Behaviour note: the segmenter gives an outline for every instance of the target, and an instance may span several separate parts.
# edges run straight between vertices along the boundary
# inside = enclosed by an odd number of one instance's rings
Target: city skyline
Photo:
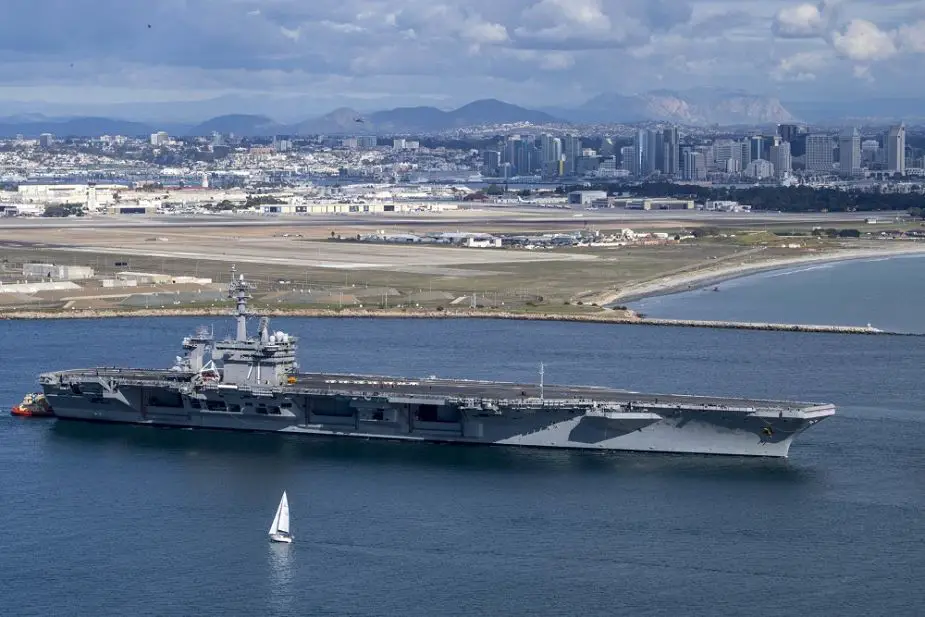
[[[487,96],[534,107],[578,104],[602,92],[639,93],[657,89],[728,88],[782,98],[820,100],[847,96],[922,97],[925,87],[907,78],[925,56],[925,5],[897,0],[805,3],[776,0],[761,3],[724,0],[532,0],[525,2],[450,0],[437,4],[418,0],[319,0],[308,5],[290,0],[190,0],[137,7],[108,0],[93,0],[91,7],[47,0],[15,0],[0,28],[2,50],[0,101],[67,102],[77,105],[146,101],[191,101],[227,96],[297,97],[314,112],[347,105],[375,108],[426,103],[445,108]]]

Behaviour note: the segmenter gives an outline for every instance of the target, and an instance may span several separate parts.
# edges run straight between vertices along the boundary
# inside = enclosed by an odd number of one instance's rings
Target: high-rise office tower
[[[792,160],[790,143],[786,141],[782,141],[770,148],[770,161],[774,167],[775,173],[779,178],[792,171]]]
[[[561,138],[562,148],[562,153],[565,158],[564,173],[570,175],[576,173],[576,162],[582,155],[581,139],[575,135],[568,134]]]
[[[891,127],[888,132],[886,141],[887,159],[887,169],[892,172],[904,175],[906,167],[905,160],[905,128],[903,123],[899,125]]]
[[[621,160],[621,168],[633,175],[638,175],[638,160],[636,156],[636,146],[624,146],[620,148]]]
[[[806,169],[809,171],[817,171],[832,172],[834,153],[831,136],[824,134],[809,134],[806,139]]]
[[[765,138],[761,136],[754,136],[748,139],[749,147],[750,161],[759,160],[768,160],[768,156],[765,143]]]
[[[839,138],[839,170],[842,175],[856,175],[860,172],[861,166],[861,151],[860,147],[861,141],[857,128],[853,128],[842,132]]]
[[[674,127],[663,130],[662,139],[663,152],[662,171],[667,175],[674,176],[679,175],[680,147],[680,141],[678,129]]]
[[[648,137],[648,132],[644,129],[638,129],[634,135],[633,173],[638,176],[645,176],[648,172],[648,164],[650,156]]]
[[[646,135],[648,157],[646,161],[645,170],[646,174],[652,174],[662,170],[664,154],[662,150],[662,137],[661,132],[654,130],[647,130]]]

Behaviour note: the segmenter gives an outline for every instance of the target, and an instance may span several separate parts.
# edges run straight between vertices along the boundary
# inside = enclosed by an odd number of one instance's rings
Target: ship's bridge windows
[[[241,413],[241,406],[238,404],[232,403],[228,403],[227,406],[227,411],[233,413]]]
[[[274,406],[270,406],[269,409],[269,415],[281,415],[281,412],[280,407]]]

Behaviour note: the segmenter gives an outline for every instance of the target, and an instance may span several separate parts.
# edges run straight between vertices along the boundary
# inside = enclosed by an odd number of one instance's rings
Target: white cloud
[[[567,52],[550,52],[542,55],[540,59],[539,65],[542,69],[551,71],[568,69],[572,67],[575,61],[573,55]]]
[[[901,26],[897,32],[897,40],[900,48],[906,51],[914,53],[925,53],[925,20],[921,20],[912,24]]]
[[[291,29],[281,26],[280,29],[282,35],[287,38],[294,41],[298,41],[301,35],[301,28]]]
[[[487,22],[475,17],[466,20],[459,28],[460,35],[465,39],[477,44],[496,44],[506,42],[509,38],[506,27],[500,24]]]
[[[853,68],[853,73],[856,78],[864,80],[869,82],[873,82],[874,80],[873,76],[870,71],[870,67],[865,65],[858,65]]]
[[[557,42],[611,39],[618,41],[623,40],[625,33],[612,31],[611,19],[604,11],[600,0],[541,0],[535,4],[524,9],[520,17],[521,23],[515,30],[515,34],[522,39],[553,43]]]
[[[815,81],[817,77],[830,63],[833,55],[827,50],[799,52],[780,60],[771,72],[772,78],[778,81]]]
[[[841,0],[643,0],[233,0],[162,0],[143,4],[114,0],[4,0],[5,18],[0,23],[0,80],[8,87],[44,89],[69,87],[82,98],[94,87],[125,88],[125,97],[139,87],[221,92],[246,90],[274,97],[305,92],[328,104],[342,94],[370,89],[386,104],[415,104],[416,98],[440,92],[450,104],[482,97],[514,95],[520,104],[546,104],[564,97],[587,98],[603,91],[642,92],[663,86],[678,90],[697,87],[738,88],[763,93],[786,81],[788,94],[819,96],[848,92],[876,74],[879,90],[925,96],[925,86],[881,62],[891,59],[903,67],[925,55],[925,0]]]
[[[793,6],[784,7],[776,15],[772,26],[774,31],[778,36],[786,38],[809,38],[823,35],[828,21],[823,16],[823,6],[806,3]]]
[[[861,63],[867,63],[886,59],[894,56],[897,52],[893,33],[881,30],[877,25],[869,21],[860,19],[853,19],[843,32],[835,32],[832,37],[832,45],[836,51],[850,60]]]

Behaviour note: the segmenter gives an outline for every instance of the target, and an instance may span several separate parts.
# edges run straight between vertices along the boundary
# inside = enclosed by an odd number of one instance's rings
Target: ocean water
[[[538,379],[538,362],[546,362],[546,383],[586,383],[655,391],[783,397],[835,402],[840,412],[798,438],[787,461],[698,456],[568,452],[412,444],[94,425],[0,416],[0,600],[4,615],[362,615],[416,617],[438,615],[631,616],[678,615],[921,615],[925,604],[925,379],[925,339],[488,320],[276,319],[273,325],[302,337],[300,360],[305,369],[504,379]],[[9,409],[43,370],[101,364],[155,367],[171,364],[181,337],[201,322],[195,318],[0,322],[0,404]],[[266,533],[282,491],[288,491],[295,543],[285,546],[268,543]],[[216,334],[231,333],[231,320],[217,318]]]
[[[718,285],[719,291],[714,293],[713,287],[645,299],[629,304],[630,308],[649,316],[661,318],[864,326],[868,323],[885,331],[925,333],[925,322],[916,308],[925,305],[925,255],[814,264],[772,271],[727,281]]]

